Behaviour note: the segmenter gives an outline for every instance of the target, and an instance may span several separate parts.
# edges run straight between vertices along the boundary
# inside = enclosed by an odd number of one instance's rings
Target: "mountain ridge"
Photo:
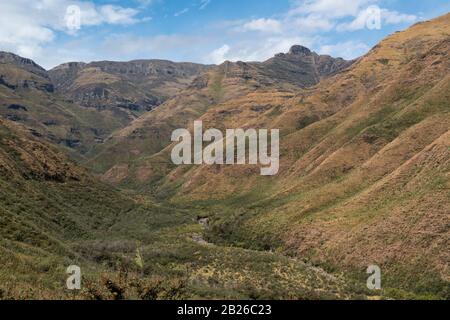
[[[444,253],[448,246],[449,178],[450,80],[449,74],[450,66],[450,13],[434,20],[418,24],[385,38],[367,54],[342,71],[311,87],[292,90],[282,86],[273,87],[253,76],[246,78],[253,70],[243,63],[224,64],[220,73],[210,74],[202,96],[213,100],[205,107],[196,109],[189,121],[175,123],[172,119],[163,117],[160,121],[192,129],[190,122],[198,119],[203,121],[204,128],[276,128],[281,130],[280,169],[278,176],[261,178],[256,166],[174,166],[170,164],[170,154],[173,144],[142,154],[139,143],[150,146],[145,130],[152,130],[152,123],[159,120],[157,113],[141,117],[128,130],[121,130],[104,158],[94,159],[104,164],[116,154],[131,151],[127,157],[114,159],[115,165],[103,175],[104,180],[130,189],[154,193],[158,198],[179,206],[188,206],[209,218],[208,241],[253,249],[281,251],[332,268],[343,268],[351,273],[375,263],[382,268],[387,282],[411,292],[425,292],[448,297],[448,255]],[[155,111],[166,115],[174,110],[180,111],[181,100]]]
[[[19,274],[20,286],[10,289],[0,286],[0,295],[16,297],[34,282],[51,289],[60,287],[63,265],[77,261],[89,267],[89,276],[100,278],[99,272],[106,273],[106,282],[90,280],[88,289],[81,294],[91,297],[112,297],[111,282],[127,293],[126,297],[151,298],[172,297],[207,298],[368,298],[375,294],[366,291],[367,267],[372,264],[381,267],[383,288],[375,293],[380,298],[415,298],[448,299],[449,295],[450,143],[450,13],[390,35],[357,60],[349,61],[321,56],[300,45],[263,62],[226,62],[184,79],[174,90],[173,81],[164,89],[173,92],[155,108],[132,108],[141,89],[132,83],[141,77],[133,67],[107,62],[88,64],[69,63],[56,69],[50,82],[32,62],[7,55],[0,65],[0,149],[0,231],[6,236],[0,240],[0,265],[10,266],[0,275],[8,284]],[[280,170],[277,176],[261,177],[258,166],[174,165],[170,156],[173,144],[170,138],[174,128],[192,129],[193,120],[203,120],[203,128],[260,128],[280,130]],[[65,87],[50,91],[44,84],[59,82]],[[29,261],[39,261],[37,265],[23,262],[22,255]],[[64,153],[77,160],[78,164],[70,161]],[[168,73],[162,67],[155,72]]]

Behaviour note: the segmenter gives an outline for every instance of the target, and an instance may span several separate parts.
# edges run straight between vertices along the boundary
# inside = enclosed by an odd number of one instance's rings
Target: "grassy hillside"
[[[100,110],[82,108],[55,92],[53,84],[46,71],[32,62],[9,53],[0,53],[0,112],[0,116],[5,119],[26,125],[34,136],[43,138],[67,151],[76,159],[82,159],[84,154],[88,152],[93,146],[101,142],[113,131],[123,127],[126,123],[121,121],[120,110],[116,111]]]
[[[225,62],[177,88],[174,96],[152,111],[141,114],[128,108],[109,108],[123,97],[129,108],[141,91],[132,88],[133,72],[123,72],[126,66],[107,63],[63,66],[54,75],[75,97],[91,97],[83,108],[55,92],[47,72],[29,60],[7,54],[0,55],[0,113],[5,120],[0,120],[0,298],[178,299],[183,298],[233,298],[256,299],[449,298],[450,126],[450,14],[391,35],[354,63],[317,55],[299,46],[264,63]],[[202,119],[206,128],[276,128],[281,130],[281,164],[278,176],[262,177],[258,166],[174,166],[170,160],[172,129],[190,127],[195,119]],[[73,264],[83,266],[83,290],[73,293],[64,289],[66,266]],[[365,289],[368,265],[380,265],[382,272],[382,291],[370,292]],[[68,147],[69,153],[115,187],[103,183],[70,160],[48,141]],[[103,109],[96,104],[100,101],[109,105]],[[115,93],[106,98],[105,89]],[[303,68],[308,77],[301,78]]]
[[[50,70],[49,75],[55,85],[55,89],[84,107],[131,110],[136,116],[152,109],[173,96],[188,86],[195,77],[211,68],[211,66],[189,63],[178,63],[162,60],[136,60],[128,62],[122,62],[104,61],[87,63],[65,63]]]
[[[253,94],[253,98],[258,98],[255,92],[271,92],[276,96],[286,95],[290,96],[301,88],[312,86],[327,77],[350,66],[354,62],[317,54],[302,46],[293,46],[287,54],[282,53],[262,63],[250,62],[226,62],[221,65],[210,68],[204,73],[195,78],[189,86],[151,112],[146,113],[121,130],[114,133],[107,141],[90,152],[86,164],[96,172],[104,174],[103,179],[114,184],[130,185],[157,180],[160,175],[159,170],[165,168],[167,160],[161,161],[158,153],[167,147],[170,143],[171,134],[174,129],[192,126],[192,122],[220,105],[228,102],[233,103],[249,94]],[[256,106],[256,111],[267,108],[267,106]],[[226,111],[222,116],[228,116]]]
[[[198,222],[195,212],[155,205],[148,197],[136,196],[132,197],[100,183],[70,161],[56,149],[32,137],[24,127],[7,121],[0,121],[0,286],[0,299],[170,299],[193,298],[289,298],[301,299],[366,297],[366,293],[356,284],[346,282],[342,275],[334,275],[279,254],[216,246],[202,240],[202,227]],[[82,268],[82,290],[74,292],[65,290],[66,268],[74,263]]]
[[[448,272],[449,206],[449,139],[450,121],[449,89],[450,14],[431,21],[417,24],[407,30],[388,37],[348,69],[322,81],[315,87],[290,91],[255,87],[236,96],[223,99],[228,91],[223,78],[208,87],[220,100],[195,118],[201,118],[208,127],[223,128],[281,128],[281,171],[276,177],[261,177],[256,166],[169,166],[171,145],[152,156],[142,157],[130,156],[131,162],[115,168],[106,175],[112,181],[142,191],[153,191],[157,197],[198,211],[211,220],[208,237],[211,241],[254,249],[277,250],[332,270],[343,270],[358,278],[368,265],[379,264],[383,271],[387,293],[407,298],[410,294],[447,297],[450,277]],[[116,150],[133,150],[118,142]],[[186,122],[194,120],[192,116],[181,118]],[[183,107],[174,102],[173,109]],[[246,81],[255,81],[250,74]]]

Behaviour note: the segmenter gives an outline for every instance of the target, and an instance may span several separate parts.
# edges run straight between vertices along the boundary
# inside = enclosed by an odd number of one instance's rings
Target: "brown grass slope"
[[[308,87],[327,77],[350,66],[354,62],[315,53],[304,47],[294,45],[287,54],[279,54],[264,62],[236,63],[226,62],[197,77],[188,88],[150,112],[143,115],[128,126],[114,133],[104,144],[99,146],[90,153],[91,159],[86,163],[97,172],[104,173],[104,179],[112,183],[129,185],[142,184],[157,180],[167,172],[167,160],[160,154],[170,143],[171,132],[177,128],[185,128],[191,126],[193,121],[213,110],[228,103],[237,103],[242,99],[257,99],[255,92],[264,92],[266,101],[272,94],[281,99],[278,103],[278,108],[283,100],[292,97],[292,93],[304,87]],[[271,106],[254,104],[252,117],[268,110]],[[219,111],[223,119],[236,114],[235,110],[225,110]]]
[[[417,24],[405,31],[396,33],[387,38],[349,68],[309,89],[297,90],[294,96],[261,88],[209,108],[201,118],[212,128],[267,127],[281,129],[281,171],[276,177],[260,177],[258,168],[249,166],[204,166],[167,168],[158,187],[159,194],[179,203],[194,203],[214,220],[209,236],[216,240],[224,239],[244,246],[278,247],[305,259],[350,271],[362,270],[371,264],[379,264],[385,274],[386,286],[417,292],[448,295],[449,265],[448,249],[450,213],[449,189],[450,71],[450,13],[434,20]],[[140,174],[160,170],[148,160]],[[159,154],[162,161],[170,156],[169,148]]]
[[[104,61],[87,63],[65,63],[49,71],[49,75],[55,85],[55,89],[66,97],[71,99],[81,106],[102,109],[117,109],[123,113],[129,112],[129,121],[144,112],[152,109],[188,86],[196,76],[208,70],[210,66],[190,63],[177,63],[161,60],[136,60],[128,62],[122,62]]]
[[[69,292],[65,291],[65,269],[72,264],[81,265],[87,273],[115,272],[83,252],[86,242],[97,240],[108,239],[107,244],[119,238],[124,242],[139,238],[143,241],[147,238],[136,236],[140,234],[132,220],[138,221],[137,225],[145,226],[143,231],[148,237],[150,225],[155,225],[149,217],[159,210],[151,205],[142,205],[109,187],[98,182],[83,169],[79,168],[57,149],[31,135],[25,127],[9,121],[0,120],[0,299],[54,298],[69,297]],[[115,263],[115,258],[111,257],[111,263]],[[128,227],[134,231],[129,234]]]
[[[47,71],[37,65],[32,60],[22,58],[13,54],[2,52],[0,56],[0,117],[12,121],[26,125],[35,136],[44,138],[48,141],[61,147],[76,158],[80,158],[96,144],[102,142],[111,132],[126,125],[120,121],[121,117],[116,111],[87,109],[74,104],[55,92],[54,85],[49,76]]]
[[[0,120],[0,299],[200,299],[212,298],[243,299],[310,299],[365,298],[367,293],[361,287],[347,282],[343,276],[330,274],[301,262],[278,254],[202,244],[195,240],[202,228],[197,221],[194,213],[154,205],[144,197],[133,199],[95,180],[55,148],[30,135],[26,128],[14,122]],[[82,290],[73,292],[66,289],[66,268],[74,263],[82,268]]]

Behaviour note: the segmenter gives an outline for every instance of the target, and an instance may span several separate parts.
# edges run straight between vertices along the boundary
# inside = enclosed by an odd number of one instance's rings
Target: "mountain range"
[[[64,267],[77,262],[87,269],[87,286],[78,294],[84,298],[178,299],[183,298],[309,299],[322,298],[449,298],[450,174],[450,13],[434,20],[418,23],[406,30],[387,37],[365,55],[353,61],[318,54],[298,44],[264,62],[225,62],[219,66],[154,60],[139,60],[127,62],[69,62],[47,71],[31,60],[7,52],[0,52],[0,207],[1,255],[0,298],[64,297]],[[206,128],[257,128],[280,129],[280,172],[274,177],[261,177],[258,165],[175,166],[170,160],[172,130],[179,128],[191,128],[194,120],[202,120]],[[366,270],[369,265],[379,265],[383,273],[383,290],[373,293],[365,288]]]

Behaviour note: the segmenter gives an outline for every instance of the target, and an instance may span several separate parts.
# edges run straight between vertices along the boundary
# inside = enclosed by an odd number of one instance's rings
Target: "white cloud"
[[[272,57],[276,54],[282,52],[287,52],[290,48],[292,46],[299,43],[307,46],[311,46],[315,40],[313,39],[302,37],[281,37],[277,36],[275,37],[266,38],[262,41],[255,39],[244,40],[236,43],[231,47],[230,45],[226,44],[214,50],[205,57],[204,62],[207,63],[219,64],[225,61],[264,61]]]
[[[395,11],[391,11],[386,9],[379,9],[380,28],[384,25],[398,24],[405,23],[411,23],[417,20],[417,16],[413,15],[402,14]],[[358,14],[355,19],[348,23],[342,23],[337,26],[337,31],[352,31],[359,30],[363,29],[367,27],[367,23],[371,20],[373,12],[369,6],[367,9],[361,10]]]
[[[148,7],[150,5],[155,1],[153,0],[134,0],[143,8]]]
[[[226,44],[221,47],[214,50],[208,55],[206,59],[208,64],[209,63],[216,64],[220,64],[226,60],[228,60],[227,58],[227,54],[228,54],[230,50],[230,46],[229,46]]]
[[[67,8],[72,5],[78,6],[81,14],[80,19],[80,27],[107,24],[132,24],[140,21],[135,17],[139,12],[135,9],[122,7],[115,5],[106,5],[98,6],[93,3],[88,1],[52,0],[40,0],[31,2],[27,0],[16,0],[14,1],[0,1],[0,10],[2,17],[0,21],[0,49],[5,50],[12,51],[29,58],[37,58],[42,52],[43,46],[49,44],[55,39],[57,31],[73,34],[74,30],[69,27],[65,19]]]
[[[347,22],[341,23],[337,25],[337,30],[340,31],[353,31],[363,29],[367,27],[367,23],[372,17],[373,13],[369,8],[365,8],[367,9],[362,10],[357,14],[356,18],[351,21],[352,22]],[[381,25],[381,10],[379,10],[379,15],[380,23]]]
[[[375,0],[331,0],[305,0],[301,1],[297,1],[297,5],[289,11],[288,15],[292,16],[299,15],[317,14],[325,17],[329,17],[336,18],[348,16],[355,16],[360,11],[362,7],[369,5],[371,3],[378,2]]]
[[[402,14],[395,11],[390,11],[385,9],[381,11],[382,19],[383,20],[385,24],[393,24],[410,23],[414,22],[418,20],[418,17],[414,15]]]
[[[202,10],[206,8],[211,2],[211,0],[201,0],[199,7],[200,10]]]
[[[280,21],[272,19],[268,19],[260,18],[262,19],[258,19],[252,20],[243,24],[241,30],[244,31],[258,31],[268,33],[280,33],[282,29]]]
[[[319,48],[319,53],[329,55],[336,57],[341,57],[345,59],[354,59],[366,53],[370,50],[370,47],[366,44],[362,42],[347,41],[339,43],[330,45],[324,45]]]
[[[379,0],[301,0],[293,2],[292,8],[287,12],[274,18],[261,18],[244,21],[236,21],[228,25],[228,29],[235,37],[227,42],[229,46],[227,51],[217,49],[208,56],[208,61],[241,60],[247,61],[252,60],[264,60],[279,52],[286,52],[294,43],[314,48],[318,48],[322,44],[321,50],[330,54],[353,58],[357,55],[366,53],[369,48],[364,43],[346,42],[324,46],[329,41],[327,33],[334,31],[338,31],[338,27],[345,22],[349,23],[361,15],[361,21],[357,20],[355,26],[366,25],[367,17],[363,17],[361,13]],[[341,48],[344,52],[340,54],[337,50]]]
[[[119,60],[123,61],[137,59],[165,59],[179,61],[194,62],[199,60],[205,53],[205,47],[211,46],[211,39],[203,35],[182,35],[178,34],[164,35],[137,36],[131,33],[125,33],[123,34],[113,34],[109,36],[103,41],[95,46],[93,50],[98,57],[105,60]]]
[[[184,8],[184,9],[180,11],[175,13],[174,16],[177,17],[187,13],[189,10],[189,8]]]
[[[318,33],[324,31],[328,31],[332,30],[335,26],[334,22],[328,19],[326,19],[319,15],[313,14],[303,17],[294,17],[290,19],[287,23],[291,28],[295,28],[296,30],[300,30],[304,33]]]
[[[310,31],[315,28],[316,32],[323,31],[330,31],[335,27],[337,31],[353,31],[362,29],[367,27],[368,22],[372,17],[374,7],[380,11],[381,25],[397,24],[404,23],[410,23],[415,21],[419,18],[413,15],[404,14],[377,7],[381,0],[299,0],[294,2],[295,6],[288,12],[287,17],[297,22],[299,26],[304,28]],[[349,17],[352,20],[348,21]]]
[[[119,6],[111,5],[104,5],[99,8],[98,12],[102,22],[110,24],[133,24],[139,21],[134,17],[137,15],[138,11],[132,8],[123,8]]]
[[[293,21],[302,31],[312,33],[318,33],[323,31],[328,32],[338,27],[339,25],[342,30],[342,19],[354,18],[360,16],[362,12],[366,12],[367,8],[379,0],[304,0],[294,1],[295,5],[287,14],[286,21]],[[354,24],[360,24],[363,18],[361,16],[357,21],[356,18]]]

